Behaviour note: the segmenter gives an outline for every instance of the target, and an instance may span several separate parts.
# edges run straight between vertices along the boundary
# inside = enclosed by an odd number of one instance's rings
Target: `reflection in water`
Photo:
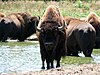
[[[4,72],[2,73],[15,72],[22,71],[26,71],[33,70],[31,71],[38,70],[39,70],[41,66],[41,61],[40,56],[39,52],[40,54],[39,49],[39,44],[35,44],[37,45],[24,46],[24,47],[17,46],[13,47],[7,46],[1,46],[0,51],[0,73]]]

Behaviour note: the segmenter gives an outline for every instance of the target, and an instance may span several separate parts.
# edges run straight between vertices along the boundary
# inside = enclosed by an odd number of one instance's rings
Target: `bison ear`
[[[37,17],[30,17],[28,21],[28,22],[39,21],[40,17],[39,18]]]

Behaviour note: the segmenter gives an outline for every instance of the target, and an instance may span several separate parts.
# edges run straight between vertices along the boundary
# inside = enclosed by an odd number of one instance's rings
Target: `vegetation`
[[[100,49],[94,49],[93,51],[93,55],[100,55]]]
[[[36,42],[0,42],[0,46],[12,46],[10,47],[15,46],[25,46],[34,45],[38,43]]]
[[[66,57],[62,59],[61,64],[63,65],[68,64],[72,64],[76,65],[85,64],[93,63],[93,58],[85,57],[76,57],[70,56],[66,56]]]
[[[80,0],[74,3],[72,3],[68,1],[61,1],[57,2],[47,1],[48,2],[40,1],[27,1],[23,0],[21,1],[11,1],[5,2],[7,1],[3,2],[0,2],[0,12],[3,12],[7,14],[14,12],[28,12],[32,14],[32,15],[39,16],[41,17],[43,14],[47,6],[51,4],[57,5],[60,9],[62,14],[65,16],[72,16],[78,18],[82,17],[86,17],[91,11],[94,12],[96,12],[99,16],[100,14],[99,15],[100,9],[99,9],[100,7],[98,3],[100,2],[95,3],[93,0],[90,4],[90,2],[80,1]]]

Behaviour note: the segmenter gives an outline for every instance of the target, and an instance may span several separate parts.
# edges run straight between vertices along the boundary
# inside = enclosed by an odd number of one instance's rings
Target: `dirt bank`
[[[1,75],[100,75],[100,64],[85,64],[83,65],[78,65],[80,66],[72,65],[67,65],[69,66],[62,67],[55,69],[45,70],[34,72],[20,73],[16,73],[4,74],[0,74]]]

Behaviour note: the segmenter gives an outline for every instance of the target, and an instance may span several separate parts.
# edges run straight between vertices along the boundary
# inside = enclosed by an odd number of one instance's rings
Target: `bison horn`
[[[41,28],[38,27],[36,21],[35,22],[35,29],[40,32],[41,32]]]
[[[40,32],[42,32],[42,29],[41,28],[37,26],[38,27],[35,26],[37,31]],[[40,23],[41,23],[41,22],[40,21]]]
[[[60,31],[64,29],[66,25],[66,22],[64,20],[64,25],[63,25],[57,28],[60,30]]]
[[[37,26],[36,29],[38,32],[42,32],[41,28]]]

